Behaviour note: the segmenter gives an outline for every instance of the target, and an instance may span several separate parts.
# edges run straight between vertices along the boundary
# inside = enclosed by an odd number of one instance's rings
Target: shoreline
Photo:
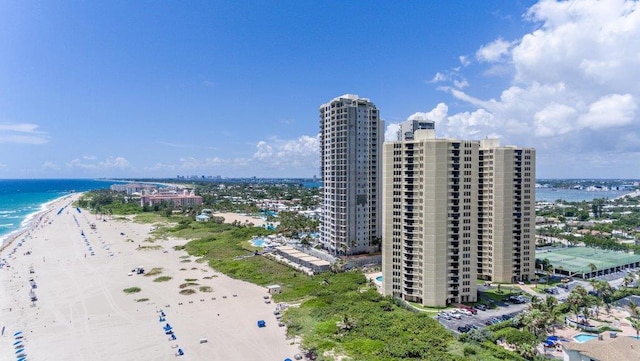
[[[82,193],[74,193],[49,202],[47,209],[37,215],[23,232],[14,250],[6,247],[0,251],[0,258],[12,252],[9,267],[0,268],[0,328],[7,327],[0,339],[0,360],[14,357],[10,343],[15,332],[24,332],[24,351],[30,359],[47,360],[174,360],[178,349],[184,350],[183,360],[219,359],[224,360],[252,360],[292,358],[299,350],[299,345],[286,337],[286,327],[278,327],[274,312],[276,305],[265,303],[266,288],[230,278],[174,247],[184,245],[187,241],[183,239],[154,240],[150,243],[152,225],[117,219],[105,219],[86,211],[68,207]],[[157,267],[159,275],[149,276],[135,274],[130,270],[143,265],[148,272]],[[140,288],[139,292],[130,294],[122,291],[132,287]],[[267,327],[260,328],[255,324],[259,320],[266,320]],[[33,290],[38,299],[32,302],[28,296]],[[163,328],[169,323],[173,330],[168,335]],[[180,294],[185,289],[192,289],[193,295]],[[170,340],[171,334],[177,335],[177,340]],[[37,284],[37,288],[32,289],[30,283]],[[161,276],[165,278],[163,282],[156,280]],[[65,205],[65,211],[57,213]],[[185,287],[189,283],[198,284]]]
[[[52,200],[42,203],[37,211],[27,214],[20,224],[19,228],[0,237],[0,254],[4,249],[8,247],[19,238],[26,234],[28,234],[34,226],[33,223],[37,218],[40,221],[45,214],[53,210],[52,205],[67,197],[71,197],[74,193],[63,195]],[[76,194],[82,194],[83,192]]]

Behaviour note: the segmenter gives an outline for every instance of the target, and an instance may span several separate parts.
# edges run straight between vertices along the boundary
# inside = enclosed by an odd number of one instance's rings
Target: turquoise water
[[[377,276],[376,279],[376,281],[382,282],[383,280],[383,276]]]
[[[12,234],[27,226],[36,213],[42,210],[45,204],[68,194],[72,191],[80,192],[90,190],[108,188],[111,184],[118,183],[113,181],[80,179],[5,179],[0,181],[0,246]]]
[[[573,337],[576,342],[581,343],[587,342],[591,340],[595,339],[599,336],[596,335],[586,334],[579,334]]]
[[[263,247],[264,245],[265,240],[260,238],[259,238],[252,240],[252,244],[257,247]]]

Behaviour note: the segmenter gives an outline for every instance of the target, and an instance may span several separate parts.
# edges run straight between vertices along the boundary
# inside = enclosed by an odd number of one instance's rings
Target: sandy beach
[[[36,218],[31,228],[0,253],[0,258],[6,258],[8,264],[0,270],[0,328],[5,329],[0,339],[0,360],[16,360],[14,333],[22,332],[20,341],[28,360],[174,360],[283,360],[299,352],[298,346],[285,337],[285,327],[278,327],[274,314],[275,304],[266,304],[263,296],[268,295],[265,288],[224,276],[182,251],[175,251],[172,246],[185,244],[185,240],[145,242],[152,225],[111,219],[103,220],[83,210],[79,213],[71,204],[80,194],[75,194],[50,204],[49,210]],[[162,273],[155,276],[145,276],[130,272],[138,266],[143,266],[147,272],[154,268],[162,268]],[[188,281],[198,284],[188,287],[196,291],[193,295],[182,295],[180,286]],[[139,286],[140,292],[127,295],[123,289]],[[167,282],[153,282],[158,276],[170,276]],[[266,328],[257,328],[257,320],[266,320]],[[176,340],[164,331],[168,322]],[[33,283],[37,301],[32,302],[30,295]],[[159,249],[139,249],[150,245],[160,245]],[[203,286],[211,288],[211,292],[200,290]],[[176,357],[179,348],[185,353]]]

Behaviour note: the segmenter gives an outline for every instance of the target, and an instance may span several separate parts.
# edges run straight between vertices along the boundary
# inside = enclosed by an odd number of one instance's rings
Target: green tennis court
[[[596,271],[601,271],[629,265],[633,265],[640,262],[640,255],[631,254],[623,252],[612,251],[586,247],[570,247],[556,250],[537,252],[536,259],[548,259],[550,263],[553,267],[573,274],[578,273],[588,273],[592,272],[590,265],[592,264],[596,266]]]

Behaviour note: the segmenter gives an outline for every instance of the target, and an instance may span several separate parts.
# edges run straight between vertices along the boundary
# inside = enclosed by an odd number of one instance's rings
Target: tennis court
[[[590,266],[592,264],[596,266],[596,272],[600,274],[612,272],[617,268],[638,267],[640,264],[640,255],[631,254],[627,253],[586,247],[571,247],[553,250],[537,252],[536,258],[541,260],[548,259],[551,265],[560,270],[573,274],[592,273]]]

